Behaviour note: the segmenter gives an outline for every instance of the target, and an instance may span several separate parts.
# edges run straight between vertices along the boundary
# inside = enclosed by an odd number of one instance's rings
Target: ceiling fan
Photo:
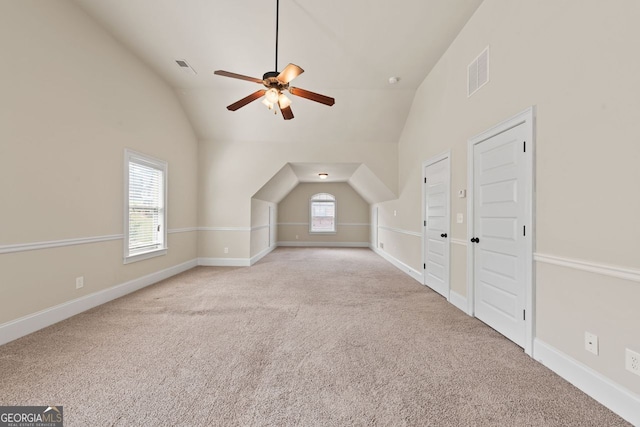
[[[295,118],[290,106],[291,100],[283,93],[286,89],[290,94],[324,104],[330,106],[334,105],[335,99],[330,97],[295,87],[290,87],[289,84],[292,80],[304,72],[304,70],[298,66],[290,63],[281,72],[275,71],[266,72],[261,79],[221,70],[216,70],[214,74],[226,77],[234,78],[258,83],[263,85],[266,89],[261,89],[242,99],[228,106],[227,109],[231,111],[235,111],[256,100],[264,96],[263,102],[271,111],[277,104],[285,120],[289,120]],[[278,70],[278,42],[279,20],[279,0],[276,0],[276,33],[275,56],[275,69]]]

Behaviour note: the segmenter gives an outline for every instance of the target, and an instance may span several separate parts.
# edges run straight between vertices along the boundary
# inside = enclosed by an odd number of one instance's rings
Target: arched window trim
[[[322,201],[331,200],[335,201],[335,196],[329,193],[316,193],[318,194],[314,194],[311,198],[311,200],[317,200]]]

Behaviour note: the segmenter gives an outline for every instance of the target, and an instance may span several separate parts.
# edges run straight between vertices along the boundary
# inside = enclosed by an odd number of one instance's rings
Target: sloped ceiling
[[[365,164],[355,163],[287,163],[257,192],[252,196],[254,198],[279,204],[299,183],[316,182],[346,182],[366,201],[371,204],[393,199],[397,197]],[[319,181],[318,170],[328,173],[328,179]]]
[[[266,201],[278,204],[292,190],[298,185],[299,181],[290,164],[287,163],[268,181],[265,184],[259,191],[254,194],[252,198]]]
[[[73,0],[117,39],[152,68],[174,88],[201,140],[320,143],[329,140],[336,142],[397,142],[403,127],[416,89],[483,0],[348,0],[280,0],[279,70],[291,62],[306,70],[294,82],[295,86],[336,97],[336,104],[332,108],[293,96],[292,108],[296,119],[287,122],[272,114],[258,101],[235,112],[227,111],[226,106],[261,88],[258,84],[213,75],[214,70],[221,69],[260,78],[275,67],[275,0]],[[186,73],[175,64],[176,59],[186,60],[196,71],[196,75]],[[393,86],[387,82],[390,76],[400,77],[399,83]]]

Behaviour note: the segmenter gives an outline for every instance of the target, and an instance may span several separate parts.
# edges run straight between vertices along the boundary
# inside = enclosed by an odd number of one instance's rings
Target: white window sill
[[[167,254],[167,248],[160,248],[162,249],[157,249],[147,252],[137,254],[128,256],[124,258],[124,264],[128,264],[160,256],[163,256]]]

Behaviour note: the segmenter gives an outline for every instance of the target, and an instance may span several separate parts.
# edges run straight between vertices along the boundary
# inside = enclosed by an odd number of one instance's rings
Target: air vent
[[[191,74],[197,74],[195,70],[188,64],[186,60],[182,59],[183,60],[175,60],[175,61],[180,68],[186,72],[190,73]]]
[[[468,67],[468,98],[489,81],[489,48],[487,46],[479,56],[474,59]]]

